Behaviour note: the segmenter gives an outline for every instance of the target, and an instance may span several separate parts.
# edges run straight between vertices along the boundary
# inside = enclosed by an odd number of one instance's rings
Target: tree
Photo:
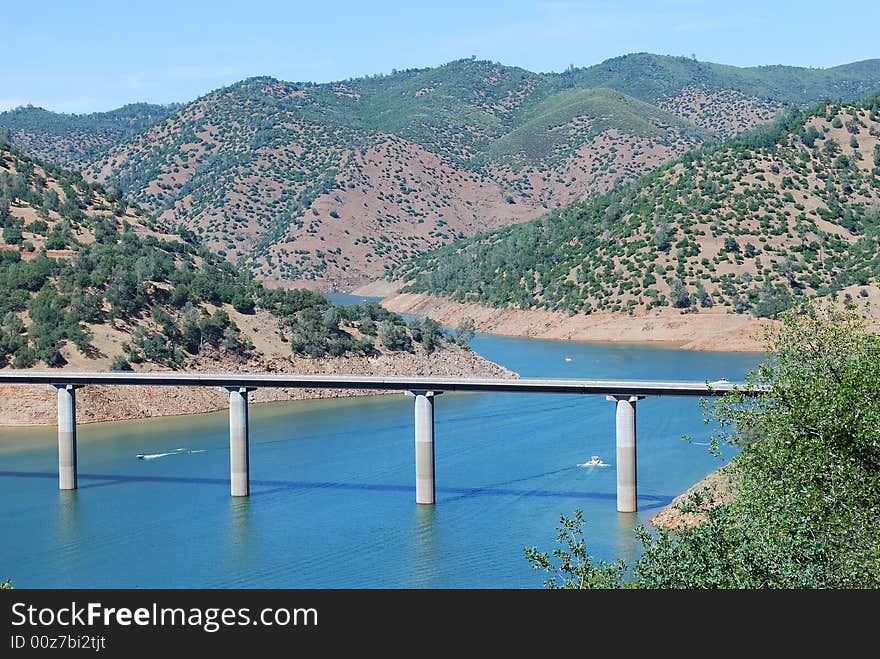
[[[472,317],[463,317],[455,329],[455,342],[462,347],[468,347],[475,334],[475,323]]]
[[[243,314],[253,314],[254,312],[255,304],[253,298],[249,295],[245,293],[240,293],[232,298],[232,305],[235,310]]]
[[[109,315],[111,319],[121,318],[126,319],[138,309],[141,291],[134,273],[120,265],[115,266],[111,277],[104,292],[105,297],[111,304]]]
[[[444,335],[444,330],[440,323],[433,319],[426,317],[422,323],[421,330],[422,344],[427,352],[433,352],[440,344],[441,339]]]
[[[23,239],[21,227],[19,223],[12,223],[14,224],[9,224],[3,228],[2,235],[5,242],[10,245],[14,245],[22,243]]]
[[[389,320],[385,320],[379,325],[378,336],[380,341],[384,346],[390,350],[399,351],[412,351],[412,343],[405,325],[398,325]]]
[[[134,371],[131,365],[125,357],[121,355],[115,355],[112,360],[109,370],[117,372]]]
[[[574,518],[568,518],[562,515],[558,527],[557,543],[563,546],[552,549],[552,556],[559,560],[558,566],[551,558],[551,554],[538,551],[537,547],[525,548],[525,556],[532,564],[533,569],[546,571],[552,575],[543,584],[551,589],[561,589],[616,588],[620,586],[626,568],[623,561],[610,562],[598,561],[597,565],[593,565],[593,558],[587,552],[582,529],[584,522],[581,509],[576,509]]]
[[[680,279],[675,278],[670,283],[670,298],[673,304],[677,308],[687,308],[691,306],[692,302],[686,287]]]
[[[696,289],[697,287],[697,297],[699,301],[701,306],[705,308],[711,308],[714,304],[712,296],[707,292],[702,283],[698,283]]]
[[[657,221],[655,233],[653,239],[654,243],[658,250],[665,252],[669,250],[671,246],[671,235],[668,224],[665,218]]]
[[[810,126],[806,128],[802,137],[802,141],[807,147],[811,148],[814,146],[816,139],[823,137],[823,133],[813,126]]]
[[[54,225],[47,237],[46,248],[55,250],[60,249],[64,249],[74,241],[71,231],[67,222],[62,221]]]
[[[760,291],[757,303],[753,306],[753,311],[756,316],[760,318],[774,318],[792,306],[792,299],[785,287],[781,285],[774,287],[767,281]]]
[[[417,343],[421,343],[423,339],[422,330],[422,326],[421,321],[417,318],[413,318],[407,325],[411,337],[413,341]]]
[[[638,530],[645,550],[633,567],[631,580],[616,583],[643,588],[880,588],[880,408],[875,401],[880,385],[880,336],[871,332],[852,306],[842,309],[813,302],[783,314],[781,325],[765,330],[769,356],[747,379],[750,388],[764,387],[760,396],[748,396],[736,390],[705,405],[710,419],[719,425],[711,446],[715,451],[722,441],[738,446],[741,451],[724,469],[733,487],[727,499],[706,490],[693,493],[679,509],[697,516],[697,522],[674,532],[661,529],[654,536],[642,527]],[[564,583],[582,583],[573,577],[598,570],[568,559],[555,568],[572,577]],[[526,548],[526,558],[539,567],[546,564],[545,556]],[[578,515],[564,523],[568,530],[583,523]],[[581,562],[589,560],[584,550]]]

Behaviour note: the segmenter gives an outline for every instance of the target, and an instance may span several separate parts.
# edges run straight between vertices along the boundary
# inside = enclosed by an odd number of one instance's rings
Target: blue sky
[[[585,67],[630,52],[694,56],[701,60],[743,66],[782,64],[823,68],[880,56],[880,0],[837,2],[753,0],[630,0],[510,0],[498,2],[448,0],[429,2],[304,2],[274,0],[121,2],[117,0],[42,0],[38,3],[0,0],[0,17],[6,57],[0,72],[0,110],[30,103],[57,111],[78,113],[109,110],[131,102],[184,102],[247,77],[264,74],[290,81],[328,82],[401,69],[434,66],[470,55],[539,72],[560,71],[572,64]]]

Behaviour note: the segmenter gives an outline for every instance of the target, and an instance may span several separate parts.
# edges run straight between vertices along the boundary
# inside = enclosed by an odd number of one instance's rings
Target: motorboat
[[[596,455],[592,455],[590,459],[583,463],[576,465],[580,467],[601,466],[608,466],[608,464],[603,462],[600,457],[601,456]]]

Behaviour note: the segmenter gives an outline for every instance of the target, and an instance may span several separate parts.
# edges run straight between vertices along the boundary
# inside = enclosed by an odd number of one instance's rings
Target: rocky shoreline
[[[473,318],[477,331],[492,334],[530,338],[606,342],[650,342],[670,345],[682,349],[711,351],[762,352],[764,347],[760,332],[773,321],[756,319],[746,315],[704,310],[697,313],[686,313],[673,309],[655,309],[641,315],[630,315],[623,313],[597,312],[587,315],[535,310],[501,309],[487,307],[472,303],[459,303],[446,298],[423,293],[393,293],[382,300],[382,305],[392,311],[430,317],[446,325],[455,327],[464,317]]]
[[[517,377],[517,374],[466,349],[455,345],[447,345],[431,354],[420,350],[415,353],[384,353],[376,357],[302,358],[278,359],[250,365],[240,370],[248,372],[283,372],[305,374],[401,375],[406,376],[429,375],[495,377],[504,378]],[[77,392],[77,423],[86,423],[193,414],[217,411],[228,408],[228,395],[212,387],[166,387],[131,385],[124,386],[97,385],[85,387]],[[0,426],[49,426],[57,423],[56,392],[43,385],[0,385]],[[390,392],[357,390],[289,388],[262,388],[252,392],[248,399],[253,403],[383,394]],[[224,369],[215,364],[193,369],[204,371],[239,370],[232,367]]]
[[[704,491],[712,494],[711,501],[715,503],[720,503],[729,499],[733,488],[731,480],[725,471],[725,467],[721,467],[690,487],[687,491],[678,496],[649,520],[650,525],[656,528],[664,528],[670,531],[695,525],[701,522],[704,517],[700,515],[679,510],[678,505],[683,502],[693,493],[697,491]]]

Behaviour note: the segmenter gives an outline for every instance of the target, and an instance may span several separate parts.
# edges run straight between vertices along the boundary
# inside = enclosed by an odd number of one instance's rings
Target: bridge
[[[603,395],[616,405],[616,441],[617,511],[634,513],[637,509],[636,431],[636,402],[648,396],[714,397],[735,390],[751,396],[762,394],[766,389],[730,382],[586,380],[513,378],[484,378],[417,376],[302,375],[295,374],[182,372],[110,372],[20,371],[0,371],[0,384],[44,384],[57,391],[59,489],[66,490],[77,489],[76,414],[75,391],[89,385],[211,386],[229,393],[230,478],[231,496],[249,496],[248,392],[261,387],[348,389],[389,391],[401,391],[414,398],[414,421],[416,504],[435,504],[434,403],[436,397],[445,392],[486,392]]]

